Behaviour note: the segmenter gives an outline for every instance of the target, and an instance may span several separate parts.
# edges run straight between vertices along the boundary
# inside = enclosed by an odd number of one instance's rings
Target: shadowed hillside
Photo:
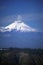
[[[26,49],[16,48],[7,48],[9,49],[6,48],[4,49],[0,49],[0,65],[43,65],[43,49],[28,49],[24,48]]]

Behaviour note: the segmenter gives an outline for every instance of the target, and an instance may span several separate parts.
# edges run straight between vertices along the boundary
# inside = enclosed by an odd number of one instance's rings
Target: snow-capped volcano
[[[18,20],[14,22],[5,27],[1,27],[0,30],[2,32],[4,32],[9,31],[9,32],[13,30],[19,31],[22,32],[33,32],[37,31],[37,30],[27,25],[23,22],[20,21],[22,20]]]

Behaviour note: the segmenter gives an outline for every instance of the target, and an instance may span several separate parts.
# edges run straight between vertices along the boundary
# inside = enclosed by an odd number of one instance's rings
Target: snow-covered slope
[[[18,20],[14,22],[5,27],[1,27],[0,30],[0,32],[4,32],[9,31],[9,32],[13,30],[19,31],[22,32],[33,32],[37,31],[37,30],[27,25],[23,22],[20,21],[22,20]]]

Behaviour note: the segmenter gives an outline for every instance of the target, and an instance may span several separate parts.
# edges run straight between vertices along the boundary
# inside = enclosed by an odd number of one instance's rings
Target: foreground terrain
[[[6,48],[4,49],[0,49],[0,65],[43,65],[43,49],[28,49],[24,48],[26,49],[16,48]]]

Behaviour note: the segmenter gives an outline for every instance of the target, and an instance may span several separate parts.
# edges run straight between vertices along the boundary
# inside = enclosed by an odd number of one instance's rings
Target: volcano
[[[4,27],[0,27],[0,48],[1,48],[5,47],[3,48],[8,47],[12,47],[25,48],[43,48],[43,33],[39,32],[35,29],[26,24],[19,19],[17,19],[17,20],[10,24]]]
[[[36,32],[37,30],[27,25],[23,22],[20,21],[22,20],[18,20],[16,21],[15,21],[7,26],[3,27],[0,28],[0,32],[4,32],[9,31],[9,32],[13,30],[23,32]]]

